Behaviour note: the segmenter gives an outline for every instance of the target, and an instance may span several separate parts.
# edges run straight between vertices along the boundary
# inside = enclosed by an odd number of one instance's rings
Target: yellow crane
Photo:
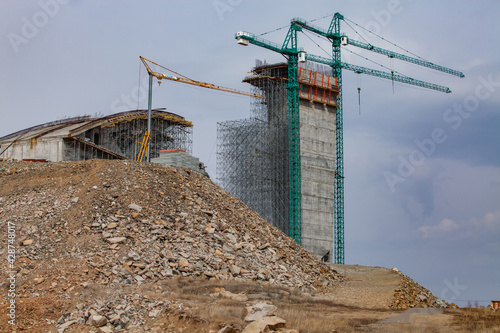
[[[144,151],[146,151],[147,157],[147,161],[150,162],[150,141],[149,139],[151,131],[151,122],[152,88],[152,78],[155,77],[158,79],[158,83],[161,84],[161,80],[165,79],[169,80],[216,90],[242,95],[263,99],[266,98],[258,94],[238,90],[217,85],[210,83],[194,80],[150,60],[140,56],[140,58],[147,70],[149,75],[149,84],[148,107],[148,129],[142,142],[141,147],[141,155],[136,158],[138,160],[142,160]],[[172,76],[153,71],[150,66],[149,63],[153,64],[175,74],[176,76]]]
[[[145,66],[149,74],[155,77],[159,80],[158,83],[161,84],[161,80],[164,79],[170,80],[187,84],[194,85],[206,88],[219,90],[221,91],[243,95],[257,98],[266,99],[263,96],[253,93],[242,91],[235,89],[221,86],[210,83],[199,81],[189,78],[179,73],[167,68],[141,56],[139,57]],[[172,76],[157,72],[153,71],[149,65],[148,62],[160,67],[174,74],[178,76]]]

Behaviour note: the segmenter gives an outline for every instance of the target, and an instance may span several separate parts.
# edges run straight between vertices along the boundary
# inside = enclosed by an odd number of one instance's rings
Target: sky
[[[243,29],[279,44],[283,42],[291,18],[300,17],[326,29],[336,11],[347,18],[340,26],[349,37],[408,55],[415,54],[427,60],[463,72],[466,78],[460,78],[349,46],[342,53],[343,62],[384,70],[394,70],[414,78],[450,87],[453,93],[447,94],[343,70],[345,189],[345,242],[346,264],[396,267],[443,299],[464,306],[469,302],[487,305],[489,300],[500,298],[500,137],[500,67],[498,35],[500,31],[500,1],[334,1],[188,0],[182,1],[0,0],[0,136],[42,123],[80,115],[108,114],[147,107],[147,75],[138,58],[143,56],[191,78],[249,92],[249,85],[241,82],[259,59],[272,63],[286,60],[281,55],[253,45],[245,47],[236,44],[234,34]],[[164,108],[193,122],[193,154],[206,163],[212,179],[216,180],[216,131],[218,122],[248,118],[250,114],[250,98],[168,81],[153,89],[153,108]],[[309,33],[299,33],[299,43],[308,53],[330,57],[331,44]]]

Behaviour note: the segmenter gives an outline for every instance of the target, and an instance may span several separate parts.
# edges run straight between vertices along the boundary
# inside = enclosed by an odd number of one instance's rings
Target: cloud
[[[432,226],[428,226],[428,225],[420,227],[418,230],[422,232],[424,234],[424,238],[435,237],[440,236],[444,233],[447,233],[458,229],[459,225],[454,221],[450,219],[446,218],[442,220],[436,225]]]
[[[443,237],[448,234],[453,233],[454,238],[459,239],[469,238],[478,239],[484,239],[489,235],[494,235],[500,232],[500,210],[486,213],[481,217],[474,217],[466,221],[457,221],[447,218],[445,218],[435,225],[425,225],[417,229],[423,234],[423,238]]]

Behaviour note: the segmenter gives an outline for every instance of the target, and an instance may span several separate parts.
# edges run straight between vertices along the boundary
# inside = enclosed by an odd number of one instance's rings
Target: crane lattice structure
[[[299,18],[292,19],[285,39],[282,45],[274,43],[248,32],[239,31],[235,36],[239,44],[246,45],[253,44],[281,54],[288,60],[288,107],[289,147],[289,202],[290,224],[290,236],[301,245],[301,178],[300,145],[299,93],[300,89],[298,78],[298,63],[308,61],[325,64],[331,67],[340,89],[337,98],[336,121],[335,165],[334,216],[334,254],[333,258],[335,263],[343,264],[345,260],[344,243],[344,168],[343,145],[343,114],[342,91],[342,69],[346,69],[359,74],[365,74],[447,93],[452,92],[449,88],[391,72],[386,72],[346,63],[341,61],[341,47],[349,45],[358,47],[390,57],[460,77],[464,77],[464,73],[444,67],[419,58],[415,58],[351,39],[341,32],[340,23],[345,17],[339,13],[335,13],[328,29],[325,30]],[[326,58],[306,53],[303,48],[298,48],[297,33],[304,29],[310,31],[319,36],[327,38],[332,43],[332,58]]]

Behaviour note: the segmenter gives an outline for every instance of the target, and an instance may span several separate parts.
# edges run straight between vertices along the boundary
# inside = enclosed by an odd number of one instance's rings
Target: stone
[[[107,238],[111,238],[112,236],[112,234],[108,232],[103,232],[102,235],[102,237],[106,239]]]
[[[187,260],[183,259],[181,259],[178,264],[179,269],[180,268],[187,267],[189,266],[189,262]]]
[[[127,257],[134,260],[134,261],[138,261],[142,258],[141,257],[138,253],[134,251],[130,251],[127,255]]]
[[[117,325],[119,323],[120,319],[120,315],[116,314],[118,315],[115,315],[109,319],[109,322],[114,325]]]
[[[108,238],[105,240],[111,244],[113,244],[124,243],[126,239],[126,237],[115,237],[111,238]]]
[[[110,223],[107,227],[107,229],[114,229],[116,228],[118,224],[114,222]]]
[[[234,244],[235,243],[237,242],[237,239],[235,235],[231,234],[227,234],[226,236],[230,242]]]
[[[22,245],[25,246],[30,245],[32,244],[34,240],[32,239],[29,239],[22,241]]]
[[[277,314],[277,308],[275,305],[263,303],[257,303],[257,304],[250,306],[246,307],[245,310],[245,316],[244,320],[248,322],[259,320],[265,317],[274,316],[278,315]]]
[[[149,312],[149,317],[151,318],[155,318],[161,313],[161,309],[155,309]]]
[[[231,292],[225,290],[221,290],[220,293],[221,296],[227,298],[228,298],[234,301],[241,302],[245,302],[248,300],[248,296],[245,294],[235,294]]]
[[[230,268],[231,273],[234,275],[239,275],[241,271],[241,268],[236,265],[231,265]]]
[[[113,329],[111,327],[107,326],[104,326],[99,328],[100,332],[105,333],[113,333]]]
[[[74,197],[71,201],[71,202],[76,204],[77,202],[78,204],[79,198],[80,197]]]
[[[108,322],[106,317],[99,315],[91,315],[87,321],[86,324],[98,328],[103,326],[107,324],[107,322]]]
[[[224,327],[217,332],[218,333],[237,333],[236,329],[235,329],[231,326],[226,326]]]
[[[265,244],[258,247],[259,250],[264,250],[270,247],[271,245],[268,243]]]
[[[204,213],[206,214],[210,217],[211,217],[215,214],[211,211],[205,210],[201,210],[203,214]]]
[[[78,322],[77,320],[73,320],[66,322],[62,324],[59,326],[58,327],[58,333],[62,333],[71,325]]]
[[[142,207],[136,204],[133,203],[128,206],[131,209],[136,211],[140,213],[142,211]]]
[[[186,259],[188,259],[190,256],[191,255],[183,252],[179,252],[179,256],[180,255]]]
[[[274,331],[285,327],[286,321],[283,319],[276,316],[270,317],[265,317],[259,320],[253,322],[248,325],[241,333],[266,333],[270,331]]]

